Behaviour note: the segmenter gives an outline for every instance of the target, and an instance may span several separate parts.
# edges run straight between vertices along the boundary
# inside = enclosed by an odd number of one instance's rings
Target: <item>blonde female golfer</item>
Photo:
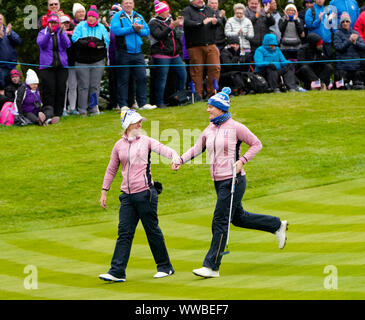
[[[158,224],[157,208],[158,202],[158,193],[156,189],[156,183],[152,180],[150,152],[154,152],[171,159],[177,164],[180,160],[178,154],[170,148],[151,138],[141,134],[142,122],[147,120],[134,110],[129,110],[121,113],[121,123],[125,131],[122,137],[115,145],[112,151],[110,161],[105,174],[100,201],[102,207],[106,209],[107,193],[121,164],[123,180],[121,187],[119,218],[118,235],[110,270],[105,274],[98,275],[100,279],[107,281],[122,282],[126,280],[126,269],[130,254],[132,242],[137,224],[141,219],[157,268],[157,272],[153,278],[162,278],[173,274],[174,270],[170,261],[162,232]]]

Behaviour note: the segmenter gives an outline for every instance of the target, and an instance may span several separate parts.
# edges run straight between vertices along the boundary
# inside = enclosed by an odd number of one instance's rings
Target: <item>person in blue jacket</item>
[[[331,0],[329,4],[337,8],[337,15],[338,27],[340,27],[340,18],[342,14],[342,13],[347,12],[349,15],[351,19],[351,28],[353,28],[356,21],[359,16],[360,12],[358,4],[356,0]]]
[[[293,71],[289,66],[289,61],[286,59],[278,46],[279,45],[277,39],[276,35],[272,34],[266,34],[263,39],[262,44],[255,52],[254,56],[255,68],[255,72],[259,74],[265,78],[273,92],[280,93],[280,77],[283,76],[284,83],[289,90],[291,92],[300,90],[297,84],[297,80]]]
[[[141,49],[143,37],[148,37],[150,33],[150,30],[142,15],[134,11],[134,0],[123,0],[121,4],[122,10],[115,14],[111,23],[111,30],[116,37],[116,43],[117,49],[116,56],[118,65],[130,66],[134,67],[123,67],[118,69],[118,105],[122,108],[128,106],[128,86],[130,77],[130,73],[132,73],[136,83],[136,99],[139,108],[148,109],[155,108],[147,103],[147,80],[144,56]]]
[[[323,41],[323,49],[325,54],[330,58],[332,57],[332,48],[331,44],[332,40],[332,29],[337,29],[337,20],[335,19],[336,15],[330,9],[326,10],[324,4],[325,0],[315,0],[314,8],[307,9],[305,16],[305,24],[307,28],[309,33],[315,33],[321,37]]]
[[[93,115],[101,114],[98,107],[99,101],[100,85],[104,72],[105,60],[110,42],[109,34],[104,26],[99,21],[99,13],[96,6],[92,5],[87,13],[87,17],[85,21],[80,22],[75,29],[72,38],[74,45],[76,71],[78,82],[78,110],[80,114],[84,116],[88,114]]]
[[[21,42],[21,40],[18,34],[12,30],[11,23],[6,26],[4,25],[5,21],[4,16],[0,13],[0,61],[14,62],[12,63],[0,63],[0,87],[6,87],[6,85],[10,84],[10,74],[11,70],[16,68],[17,57],[17,53],[15,49]]]

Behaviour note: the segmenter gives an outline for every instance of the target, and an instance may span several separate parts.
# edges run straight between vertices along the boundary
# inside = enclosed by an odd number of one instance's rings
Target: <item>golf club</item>
[[[233,199],[235,190],[236,174],[236,168],[233,161],[231,162],[232,176],[233,174],[232,182],[231,193],[230,208],[229,213],[228,226],[227,239],[225,249],[221,254],[221,255],[225,255],[230,253],[229,249],[228,248],[229,239],[229,235],[231,219],[233,203]]]

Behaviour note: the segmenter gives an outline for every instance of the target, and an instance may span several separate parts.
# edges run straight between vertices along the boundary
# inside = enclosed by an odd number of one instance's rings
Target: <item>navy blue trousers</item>
[[[153,186],[151,189],[139,193],[131,194],[122,193],[119,198],[121,203],[119,214],[118,237],[111,263],[111,269],[107,272],[118,278],[125,278],[126,274],[126,269],[130,254],[132,243],[137,225],[140,219],[144,228],[152,254],[157,265],[157,270],[163,272],[168,272],[173,269],[169,257],[162,232],[158,224],[157,208],[158,204],[158,197],[157,192]]]
[[[135,67],[122,67],[117,69],[118,94],[117,99],[119,107],[128,106],[128,101],[129,95],[134,93],[129,92],[129,88],[130,74],[132,74],[136,84],[136,100],[139,107],[143,107],[147,102],[147,80],[145,62],[143,53],[133,54],[118,50],[116,54],[117,60],[118,65],[129,65]]]
[[[212,223],[212,239],[210,248],[204,260],[203,265],[218,272],[222,257],[221,254],[224,251],[227,239],[229,214],[231,195],[232,178],[221,181],[215,181],[215,187],[217,195],[217,200]],[[279,229],[281,222],[279,218],[273,216],[251,213],[244,210],[241,203],[246,187],[246,177],[239,175],[236,180],[235,192],[233,198],[233,202],[231,218],[231,223],[235,226],[243,228],[259,230],[273,233]]]

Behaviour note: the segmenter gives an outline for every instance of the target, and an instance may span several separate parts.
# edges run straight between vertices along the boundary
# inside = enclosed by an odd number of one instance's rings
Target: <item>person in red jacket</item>
[[[358,32],[363,40],[365,41],[365,11],[362,11],[355,23],[354,26],[354,30]],[[361,67],[361,71],[362,69],[365,73],[365,62],[363,59],[360,63]],[[361,58],[365,58],[365,54],[364,52],[360,52],[360,56]]]
[[[356,21],[354,26],[354,30],[356,30],[360,35],[363,39],[365,42],[365,11],[363,11],[360,15]]]
[[[50,14],[56,12],[59,18],[64,15],[64,13],[60,8],[60,4],[59,0],[48,0],[48,7],[47,14],[41,17],[40,21],[39,22],[39,29],[43,29],[47,27],[48,25],[48,19]]]

